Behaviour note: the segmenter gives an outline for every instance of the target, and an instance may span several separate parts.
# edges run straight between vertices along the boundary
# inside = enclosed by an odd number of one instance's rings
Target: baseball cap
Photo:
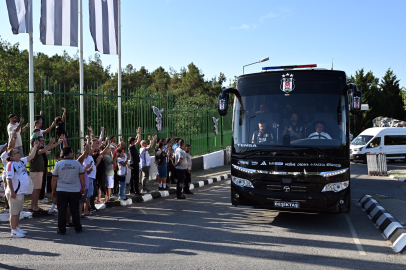
[[[8,119],[18,116],[15,114],[10,114],[8,118],[10,118]]]

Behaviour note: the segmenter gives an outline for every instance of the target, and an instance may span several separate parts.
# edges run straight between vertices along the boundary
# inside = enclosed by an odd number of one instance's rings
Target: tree
[[[401,90],[399,85],[399,81],[393,71],[389,68],[386,72],[384,76],[381,80],[380,86],[382,90],[383,97],[382,102],[385,106],[386,110],[385,109],[386,114],[385,116],[391,117],[397,119],[405,119],[405,112],[403,99]]]

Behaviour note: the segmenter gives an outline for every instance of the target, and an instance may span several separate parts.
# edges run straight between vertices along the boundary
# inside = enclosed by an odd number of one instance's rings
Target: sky
[[[339,1],[305,0],[257,0],[244,1],[236,0],[201,0],[165,0],[144,1],[138,0],[121,0],[122,20],[122,69],[129,63],[138,70],[143,65],[151,72],[160,66],[167,70],[171,67],[178,71],[192,62],[203,71],[207,80],[223,72],[227,78],[231,79],[242,74],[244,65],[256,62],[265,57],[269,57],[269,61],[245,67],[245,73],[260,72],[263,66],[271,66],[305,64],[316,64],[320,67],[330,69],[333,61],[335,70],[343,70],[348,75],[352,75],[361,68],[373,72],[376,77],[381,78],[390,67],[400,80],[400,85],[406,87],[406,37],[405,33],[406,19],[406,0],[379,1],[375,0],[343,0]],[[71,55],[78,53],[75,47],[42,45],[39,40],[40,0],[34,0],[34,52],[41,52],[49,55],[60,54],[65,50]],[[28,49],[28,34],[12,35],[5,1],[0,2],[0,37],[12,44],[19,43],[21,49]],[[89,17],[88,0],[83,0],[84,54],[85,60],[95,54],[94,45],[89,28]],[[117,55],[100,55],[104,66],[111,65],[111,71],[115,73],[118,69]]]

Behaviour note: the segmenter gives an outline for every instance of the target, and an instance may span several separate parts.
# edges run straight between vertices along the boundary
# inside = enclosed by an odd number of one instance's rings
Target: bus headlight
[[[346,181],[342,182],[330,183],[326,185],[325,185],[322,191],[322,192],[326,192],[330,191],[339,192],[345,189],[349,186],[349,181]]]
[[[233,176],[232,175],[232,179],[233,183],[237,185],[238,186],[243,187],[247,187],[254,188],[254,187],[251,182],[251,181],[244,179]]]

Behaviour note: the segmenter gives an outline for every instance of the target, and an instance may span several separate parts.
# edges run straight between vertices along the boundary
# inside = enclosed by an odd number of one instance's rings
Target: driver
[[[320,121],[317,121],[315,126],[316,132],[310,134],[308,138],[313,139],[332,139],[331,137],[328,133],[324,132],[323,133],[324,127],[324,122]]]
[[[252,143],[261,144],[265,144],[265,143],[269,144],[273,144],[274,142],[274,137],[270,129],[268,128],[265,120],[261,120],[258,125],[259,126],[259,130],[254,132],[252,138]]]

